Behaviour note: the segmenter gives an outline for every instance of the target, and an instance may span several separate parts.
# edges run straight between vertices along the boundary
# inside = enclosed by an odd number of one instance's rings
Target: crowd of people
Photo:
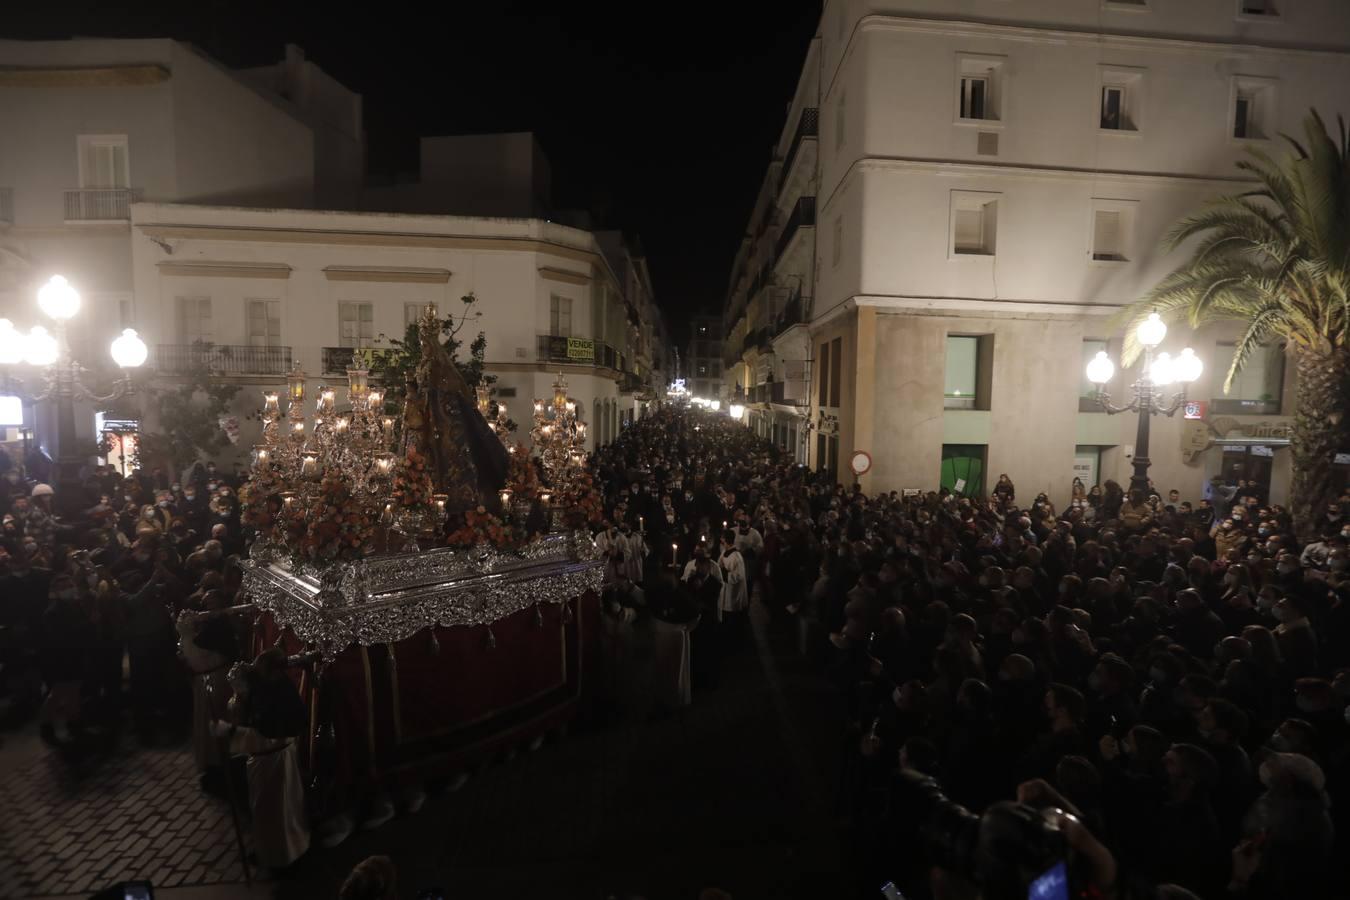
[[[233,615],[242,579],[238,561],[250,536],[241,524],[237,491],[243,478],[238,469],[222,473],[213,462],[198,463],[178,474],[155,468],[121,475],[112,466],[97,466],[56,489],[33,478],[40,466],[22,466],[0,452],[0,675],[5,703],[4,724],[10,730],[38,717],[40,737],[73,763],[113,751],[128,727],[145,746],[173,746],[189,735],[203,790],[235,800],[252,821],[257,862],[273,869],[285,868],[309,847],[294,740],[308,717],[285,673],[286,660],[273,651],[254,658],[248,645],[248,616]],[[230,765],[247,754],[248,766]]]
[[[841,792],[849,813],[853,873],[865,896],[893,880],[912,898],[958,890],[963,878],[993,878],[953,847],[1016,820],[1017,810],[1052,810],[1002,853],[1032,853],[1033,832],[1052,830],[1068,848],[1073,876],[1106,896],[1319,898],[1347,892],[1345,808],[1350,800],[1350,496],[1333,497],[1301,541],[1289,512],[1237,477],[1215,478],[1197,498],[1073,482],[1062,511],[1043,492],[1028,500],[1002,475],[985,499],[940,492],[867,496],[808,469],[729,419],[695,411],[665,410],[635,422],[590,459],[607,518],[595,537],[605,560],[604,616],[617,629],[647,620],[687,630],[694,694],[717,685],[726,655],[745,651],[753,602],[773,627],[789,628],[836,689],[846,730]],[[246,544],[235,495],[241,476],[203,462],[182,473],[136,472],[126,478],[103,466],[55,491],[0,456],[0,657],[10,726],[36,714],[43,738],[72,758],[110,748],[125,722],[147,743],[190,730],[205,789],[224,790],[229,740],[266,754],[292,746],[293,715],[216,709],[230,663],[246,657],[240,617],[225,614],[236,602]],[[282,809],[268,851],[283,866],[309,845]],[[251,683],[256,696],[285,661],[273,660]],[[1024,880],[1046,860],[1028,855],[1020,867]],[[275,782],[299,790],[290,769]],[[229,686],[246,700],[249,681]]]
[[[1256,483],[1216,476],[1197,499],[1074,482],[1062,512],[1043,494],[1020,499],[1011,478],[1001,476],[986,499],[939,492],[866,496],[807,469],[726,417],[666,411],[632,424],[592,458],[608,512],[599,539],[607,558],[606,611],[616,619],[699,620],[693,634],[695,682],[740,642],[752,596],[775,622],[797,623],[806,650],[836,684],[849,727],[845,784],[862,897],[893,879],[911,896],[928,893],[928,864],[938,857],[959,869],[951,844],[996,831],[1013,810],[1058,809],[1049,825],[1071,849],[1073,879],[1094,881],[1099,896],[1160,895],[1310,898],[1344,895],[1349,888],[1344,814],[1350,788],[1350,496],[1331,497],[1309,540],[1299,541],[1288,509],[1267,503]],[[985,814],[974,831],[937,827],[925,811],[958,808]],[[977,871],[946,871],[947,891]]]

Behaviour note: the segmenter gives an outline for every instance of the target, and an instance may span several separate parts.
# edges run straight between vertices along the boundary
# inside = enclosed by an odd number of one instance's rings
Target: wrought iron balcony
[[[559,335],[538,335],[537,346],[537,357],[539,361],[546,362],[593,366],[611,369],[618,371],[624,369],[625,357],[613,347],[605,342]]]
[[[9,187],[0,187],[0,225],[13,224],[14,220],[13,199],[13,189]]]
[[[804,108],[801,113],[793,140],[785,157],[779,176],[777,188],[780,193],[791,171],[794,162],[803,141],[818,139],[818,108]]]
[[[779,238],[775,249],[774,260],[775,264],[780,260],[796,232],[801,228],[816,226],[816,198],[804,196],[798,199],[788,220]]]
[[[87,189],[65,190],[64,195],[64,218],[66,222],[125,221],[130,221],[130,204],[141,200],[141,189],[125,188],[113,188],[111,189]]]
[[[292,367],[292,349],[288,346],[274,346],[222,345],[197,342],[192,344],[156,345],[154,357],[154,367],[160,374],[181,375],[205,371],[217,376],[254,376],[259,375],[284,376]]]
[[[396,352],[391,348],[382,348],[322,347],[321,351],[322,375],[345,376],[348,369],[359,368],[370,370],[385,357]]]

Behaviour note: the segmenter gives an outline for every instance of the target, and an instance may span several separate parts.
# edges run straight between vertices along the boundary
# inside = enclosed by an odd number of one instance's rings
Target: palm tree
[[[1123,358],[1128,365],[1141,350],[1134,341],[1135,325],[1153,311],[1172,320],[1185,317],[1193,328],[1212,321],[1238,321],[1244,324],[1224,381],[1225,394],[1255,349],[1270,342],[1280,342],[1297,367],[1296,409],[1291,442],[1293,469],[1290,504],[1301,539],[1313,538],[1331,496],[1335,453],[1347,448],[1347,411],[1350,407],[1350,153],[1345,122],[1338,119],[1339,143],[1314,109],[1305,120],[1305,142],[1284,136],[1292,151],[1279,162],[1255,148],[1236,166],[1255,179],[1251,189],[1215,200],[1202,211],[1177,223],[1164,240],[1170,251],[1195,238],[1189,259],[1124,312],[1129,324]]]

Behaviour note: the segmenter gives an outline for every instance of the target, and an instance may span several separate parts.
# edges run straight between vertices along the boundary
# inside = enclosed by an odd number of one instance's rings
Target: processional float
[[[373,782],[379,789],[452,771],[470,759],[565,723],[578,707],[598,632],[598,593],[604,569],[587,526],[601,514],[582,448],[585,430],[560,374],[552,399],[535,401],[533,433],[535,456],[510,440],[505,406],[492,401],[485,386],[472,390],[440,342],[441,324],[430,307],[418,321],[416,352],[400,398],[360,367],[347,370],[346,403],[339,407],[335,388],[321,385],[309,410],[304,372],[289,375],[284,412],[278,391],[264,391],[262,442],[254,448],[251,478],[240,493],[244,520],[258,535],[243,566],[242,594],[261,611],[254,630],[255,649],[279,643],[290,653],[313,652],[318,664],[297,677],[311,709],[310,764],[348,804]]]

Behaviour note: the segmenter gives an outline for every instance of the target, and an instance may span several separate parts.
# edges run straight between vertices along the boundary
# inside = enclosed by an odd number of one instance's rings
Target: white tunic
[[[746,571],[742,555],[734,549],[723,552],[719,560],[719,565],[722,570],[723,580],[720,608],[722,612],[741,612],[748,609],[749,603],[746,582]]]

